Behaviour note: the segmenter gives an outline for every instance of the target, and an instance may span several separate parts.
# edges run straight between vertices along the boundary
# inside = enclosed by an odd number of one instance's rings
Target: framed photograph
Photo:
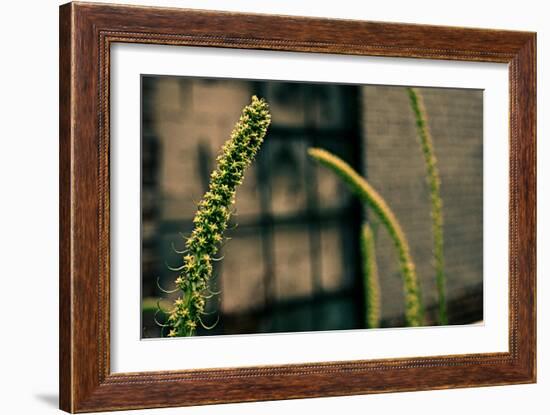
[[[536,256],[536,34],[526,32],[97,4],[69,3],[60,7],[60,408],[70,413],[527,383],[536,382],[535,266]]]

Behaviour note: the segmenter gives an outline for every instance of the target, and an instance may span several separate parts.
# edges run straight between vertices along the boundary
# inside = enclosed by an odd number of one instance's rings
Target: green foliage
[[[246,168],[252,163],[265,137],[271,119],[266,101],[253,96],[251,104],[245,107],[240,118],[217,158],[217,167],[211,174],[209,188],[198,205],[198,210],[194,218],[194,228],[185,245],[183,264],[177,271],[181,271],[175,282],[182,295],[174,301],[172,310],[168,313],[167,324],[170,337],[183,336],[190,336],[194,334],[198,324],[204,325],[201,318],[205,313],[206,300],[214,294],[209,291],[209,282],[213,270],[212,261],[218,250],[231,215],[230,206],[234,204],[236,188],[242,183]]]
[[[380,325],[380,288],[376,258],[376,254],[374,237],[372,229],[368,223],[364,223],[361,235],[361,255],[363,263],[363,271],[365,292],[366,314],[367,328],[378,328]]]
[[[375,189],[348,164],[336,156],[325,150],[311,147],[308,152],[311,157],[337,174],[364,203],[369,205],[385,227],[393,241],[398,253],[405,294],[405,315],[408,326],[421,326],[424,322],[424,313],[421,301],[420,290],[414,264],[410,253],[410,249],[404,233],[395,215],[384,200]]]
[[[425,162],[426,170],[426,177],[430,192],[434,263],[438,293],[439,311],[439,324],[444,325],[448,323],[446,297],[446,280],[444,271],[443,234],[443,224],[442,201],[440,194],[440,178],[431,135],[428,125],[426,112],[421,94],[416,88],[407,88],[411,107],[415,116],[417,132]]]

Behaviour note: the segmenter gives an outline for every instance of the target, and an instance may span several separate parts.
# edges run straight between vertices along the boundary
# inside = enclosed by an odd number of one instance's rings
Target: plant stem
[[[446,296],[446,279],[444,269],[444,252],[442,200],[440,193],[440,178],[435,155],[432,137],[428,126],[426,110],[424,105],[422,96],[416,88],[407,88],[411,106],[415,117],[417,132],[420,142],[426,169],[426,178],[430,192],[433,244],[434,266],[435,268],[439,307],[439,324],[444,325],[448,324]]]
[[[380,288],[376,258],[376,254],[374,237],[372,229],[368,223],[364,223],[361,234],[361,253],[363,265],[363,271],[365,291],[366,317],[367,328],[378,328],[380,325]]]
[[[384,225],[393,241],[398,253],[405,294],[405,315],[408,326],[421,326],[424,322],[424,315],[418,282],[414,264],[410,254],[410,249],[404,233],[396,217],[385,201],[372,186],[349,165],[338,157],[325,150],[311,147],[308,151],[310,156],[321,164],[329,168],[337,174],[364,203],[368,204]]]

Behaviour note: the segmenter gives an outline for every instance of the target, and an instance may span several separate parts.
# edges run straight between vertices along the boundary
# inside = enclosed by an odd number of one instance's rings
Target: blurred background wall
[[[448,298],[451,323],[463,323],[482,318],[483,226],[483,91],[433,88],[421,88],[421,93],[424,98],[440,173],[444,220],[444,248]],[[415,122],[405,89],[400,87],[368,86],[362,88],[363,112],[364,163],[368,179],[382,194],[399,218],[409,241],[423,290],[423,301],[434,320],[432,309],[437,300],[437,294],[431,256],[432,252],[431,222],[428,186],[425,179],[425,166],[416,135]],[[389,237],[383,229],[377,231],[377,257],[381,277],[383,317],[389,325],[400,324],[404,302],[387,300],[401,296],[400,277]]]
[[[181,258],[172,248],[183,249],[183,235],[190,233],[197,203],[206,189],[216,155],[253,93],[268,99],[272,114],[272,126],[254,165],[247,172],[243,185],[238,190],[234,226],[219,255],[224,260],[217,262],[211,289],[222,293],[211,300],[209,308],[219,312],[220,320],[215,329],[198,334],[223,334],[365,328],[364,293],[359,252],[358,231],[362,220],[372,220],[376,232],[377,254],[382,290],[382,325],[386,327],[404,326],[402,285],[395,252],[387,235],[332,173],[307,160],[306,150],[310,145],[327,148],[353,165],[381,192],[399,218],[408,237],[420,279],[429,324],[435,324],[436,293],[431,251],[432,246],[429,195],[424,173],[424,165],[406,92],[403,87],[390,87],[200,79],[146,76],[142,77],[142,255],[143,337],[155,337],[160,334],[152,319],[157,297],[163,296],[156,283],[157,276],[164,288],[171,288],[176,275],[165,266],[180,266]],[[445,221],[445,254],[451,324],[460,324],[482,320],[482,91],[423,88],[441,174]]]

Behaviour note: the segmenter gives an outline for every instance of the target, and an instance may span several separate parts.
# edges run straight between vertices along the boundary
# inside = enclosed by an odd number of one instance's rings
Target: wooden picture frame
[[[525,32],[279,16],[98,4],[70,3],[60,7],[60,408],[69,412],[83,412],[328,396],[526,383],[536,381],[536,170],[536,34]],[[109,301],[110,233],[109,210],[109,92],[110,46],[116,42],[285,51],[505,63],[509,65],[510,150],[509,227],[509,352],[411,358],[294,364],[276,366],[135,373],[110,373]]]

